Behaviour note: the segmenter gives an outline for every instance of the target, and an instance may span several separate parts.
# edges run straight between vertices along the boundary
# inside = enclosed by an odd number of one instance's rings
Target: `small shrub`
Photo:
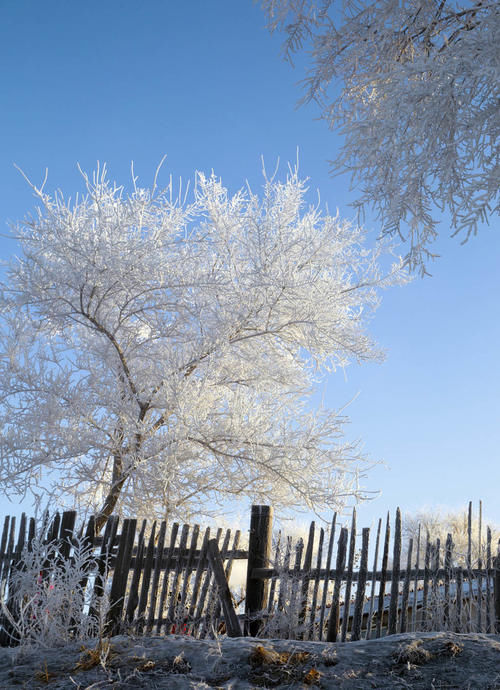
[[[56,542],[46,544],[40,536],[33,539],[23,550],[17,566],[12,569],[6,588],[1,594],[1,605],[3,616],[3,625],[13,644],[49,647],[62,645],[72,640],[85,640],[99,634],[102,620],[102,602],[92,602],[94,614],[89,614],[89,603],[96,566],[91,549],[84,538],[73,538],[71,542],[71,558],[62,559]]]

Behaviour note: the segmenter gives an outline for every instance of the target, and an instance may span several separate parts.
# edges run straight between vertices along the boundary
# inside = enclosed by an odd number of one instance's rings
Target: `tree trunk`
[[[128,474],[123,474],[123,463],[121,455],[115,454],[113,462],[113,471],[112,484],[101,508],[95,517],[95,535],[99,533],[109,518],[112,514],[117,503],[123,486],[128,478]]]

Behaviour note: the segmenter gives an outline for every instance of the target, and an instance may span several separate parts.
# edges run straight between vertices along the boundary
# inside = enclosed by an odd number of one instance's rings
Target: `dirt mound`
[[[333,644],[287,640],[260,640],[252,638],[197,640],[184,636],[138,638],[120,636],[82,646],[75,643],[58,649],[0,649],[0,688],[50,688],[54,690],[156,689],[219,688],[229,690],[249,690],[259,688],[342,688],[356,690],[364,688],[434,690],[442,689],[473,690],[500,689],[500,636],[480,634],[419,633],[392,636],[376,640]]]

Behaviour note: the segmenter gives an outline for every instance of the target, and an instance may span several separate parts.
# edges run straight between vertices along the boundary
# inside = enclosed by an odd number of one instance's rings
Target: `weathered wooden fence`
[[[95,536],[93,517],[76,532],[76,514],[73,510],[56,516],[45,531],[45,542],[58,542],[60,558],[71,559],[71,542],[77,534],[91,547],[97,566],[86,578],[90,602],[106,591],[110,600],[105,629],[110,634],[123,631],[138,634],[188,634],[201,639],[224,631],[231,636],[247,635],[333,641],[367,639],[397,632],[435,630],[500,632],[500,561],[489,528],[478,561],[472,562],[470,524],[465,564],[456,564],[452,534],[443,545],[420,536],[415,544],[410,540],[403,552],[401,516],[398,508],[392,532],[388,515],[384,533],[380,520],[371,549],[369,528],[361,529],[361,547],[357,543],[356,511],[349,526],[342,526],[336,513],[328,530],[311,523],[306,541],[273,534],[272,507],[252,506],[248,549],[240,549],[240,531],[204,529],[187,525],[142,522],[139,529],[136,519],[110,518],[102,536]],[[38,530],[34,520],[23,515],[17,530],[15,518],[5,517],[0,544],[0,594],[8,605],[9,579],[14,568],[22,566],[23,547],[28,548]],[[244,602],[237,602],[228,587],[234,562],[240,558],[248,561]],[[0,616],[0,644],[10,644],[7,622]]]
[[[107,591],[109,598],[109,609],[105,630],[110,634],[127,631],[137,634],[155,634],[182,633],[201,638],[209,636],[222,627],[232,635],[241,634],[227,585],[235,559],[247,558],[248,553],[239,549],[240,531],[218,529],[212,539],[210,527],[201,532],[199,526],[172,524],[168,535],[166,522],[148,524],[145,519],[138,531],[136,519],[123,519],[119,532],[120,519],[114,515],[107,523],[103,536],[94,536],[94,518],[78,531],[92,549],[97,568],[89,573],[85,585],[89,591],[89,601]],[[22,567],[23,546],[30,544],[37,530],[35,519],[22,515],[16,536],[16,518],[5,517],[0,547],[0,592],[8,606],[9,578],[13,568]],[[75,530],[76,512],[71,511],[56,515],[45,533],[44,543],[56,542],[60,545],[59,552],[63,558],[71,558],[71,541]],[[0,615],[0,644],[5,645],[10,641],[7,621]]]
[[[410,538],[403,560],[401,513],[398,508],[394,522],[392,540],[389,515],[382,535],[382,521],[379,520],[370,564],[370,528],[361,529],[361,547],[357,543],[356,510],[349,527],[339,525],[335,514],[329,532],[311,523],[307,540],[298,539],[294,544],[289,537],[279,538],[272,550],[267,530],[271,509],[264,507],[254,507],[252,517],[261,527],[254,533],[250,532],[250,553],[255,564],[249,571],[247,586],[247,618],[250,633],[262,636],[334,641],[354,640],[411,631],[452,630],[459,632],[500,632],[500,562],[497,545],[492,544],[491,530],[487,528],[483,545],[479,533],[479,552],[475,563],[472,559],[471,505],[469,505],[467,548],[463,564],[457,564],[453,535],[449,534],[444,545],[419,536],[415,545]]]

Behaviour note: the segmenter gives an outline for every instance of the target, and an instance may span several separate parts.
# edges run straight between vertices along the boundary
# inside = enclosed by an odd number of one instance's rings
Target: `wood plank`
[[[377,571],[377,566],[379,549],[381,528],[382,521],[380,517],[378,523],[376,541],[375,549],[372,572],[371,583],[370,604],[368,617],[367,624],[366,639],[369,640],[371,636],[371,631],[373,616],[375,594],[376,584],[375,575]]]
[[[6,568],[7,564],[7,541],[9,529],[10,516],[5,516],[0,545],[0,590],[2,590],[3,573]]]
[[[144,518],[140,531],[138,540],[137,553],[133,570],[132,580],[128,594],[127,604],[125,616],[125,620],[129,626],[133,623],[134,616],[139,600],[139,592],[138,594],[140,578],[143,566],[143,562],[145,546],[144,537],[147,522]]]
[[[343,575],[345,568],[347,548],[348,532],[347,528],[341,528],[340,534],[337,547],[336,570],[333,595],[328,622],[327,635],[327,642],[336,642],[338,637],[340,620],[340,593]]]
[[[197,629],[198,624],[195,621],[195,614],[204,571],[206,568],[207,559],[206,555],[208,547],[208,541],[210,538],[210,528],[207,526],[204,536],[196,570],[190,604],[188,612],[189,628],[190,633],[193,634]]]
[[[408,546],[407,565],[406,574],[404,580],[402,596],[401,607],[400,632],[405,634],[407,631],[408,609],[408,605],[410,584],[411,562],[413,547],[413,538],[410,538]]]
[[[157,634],[161,634],[161,629],[166,621],[164,614],[169,591],[169,586],[170,574],[173,562],[173,555],[175,551],[175,546],[179,529],[179,523],[174,522],[171,529],[169,545],[165,561],[161,560],[161,567],[163,570],[163,580],[161,589],[158,614],[157,619],[157,626],[156,628]],[[171,631],[168,627],[168,622],[164,631],[168,634]]]
[[[380,638],[384,615],[385,601],[385,587],[387,579],[388,561],[390,534],[390,517],[388,511],[387,515],[382,562],[381,576],[378,597],[377,617],[376,638]]]
[[[270,614],[273,612],[274,600],[276,592],[276,587],[279,576],[278,572],[271,577],[268,600],[267,612]],[[274,570],[279,571],[281,563],[281,529],[278,533],[277,542],[276,541],[274,560]]]
[[[418,571],[420,567],[420,558],[421,536],[421,526],[420,523],[418,529],[417,542],[416,565],[415,571],[416,570],[414,578],[413,604],[412,609],[412,626],[411,628],[412,632],[415,632],[417,627],[417,613],[418,591]]]
[[[205,567],[204,574],[204,578],[199,597],[195,617],[197,624],[196,632],[198,637],[204,634],[204,629],[206,620],[204,614],[205,604],[209,590],[212,578],[212,572],[209,567]],[[216,535],[217,544],[219,544],[222,533],[222,528],[218,528]],[[207,556],[207,564],[208,562],[208,554]],[[208,542],[207,544],[207,550],[208,548]]]
[[[461,569],[459,569],[456,574],[456,615],[455,632],[459,633],[463,632],[462,624],[463,604],[463,573]]]
[[[346,579],[344,608],[343,613],[341,639],[342,642],[346,641],[350,615],[350,604],[353,575],[354,558],[355,554],[356,538],[356,509],[353,508],[349,549],[348,565]]]
[[[32,549],[32,543],[35,538],[36,534],[36,523],[34,518],[30,517],[29,523],[28,534],[28,550],[31,551]]]
[[[472,606],[472,599],[471,595],[472,589],[472,579],[470,575],[470,572],[472,568],[472,501],[470,501],[468,508],[467,540],[467,554],[466,567],[469,572],[464,578],[468,585],[469,596],[466,598],[465,605],[465,609],[467,613],[467,620],[465,630],[465,632],[472,632],[472,617],[473,613]]]
[[[153,571],[153,566],[155,553],[156,519],[151,526],[151,531],[146,552],[146,556],[144,560],[144,569],[142,574],[141,591],[139,598],[139,605],[137,609],[137,615],[135,623],[135,628],[138,635],[142,634],[146,620],[145,614],[149,595],[149,587],[151,583],[151,574]]]
[[[491,570],[492,566],[491,547],[492,536],[490,527],[488,525],[487,530],[486,559],[486,567],[487,571],[486,584],[486,633],[493,633],[491,607],[491,600],[492,596],[491,583]]]
[[[370,528],[363,528],[362,533],[362,545],[358,584],[357,585],[355,604],[352,628],[351,640],[355,641],[361,639],[361,630],[363,615],[368,567],[368,553]]]
[[[324,634],[324,625],[326,608],[326,604],[329,585],[329,582],[331,578],[330,572],[336,526],[337,513],[335,512],[333,516],[332,521],[329,538],[329,542],[325,567],[325,575],[323,587],[319,624],[319,640],[322,641]]]
[[[238,618],[234,609],[228,584],[224,570],[222,557],[216,539],[211,539],[208,543],[208,557],[212,571],[213,571],[224,613],[227,635],[230,637],[240,637],[242,634]]]
[[[453,541],[451,533],[448,532],[445,547],[445,554],[444,565],[445,569],[444,592],[444,630],[451,630],[450,619],[451,602],[450,591],[451,574],[453,551]]]
[[[226,558],[225,573],[226,579],[229,585],[233,566],[235,560],[234,555],[237,552],[239,543],[241,536],[241,530],[236,530],[233,540],[233,544],[230,551],[228,553]],[[216,621],[220,618],[221,614],[221,603],[220,601],[216,603],[215,619]]]
[[[309,627],[309,634],[308,639],[313,640],[317,637],[316,623],[317,605],[318,596],[320,579],[320,575],[319,575],[321,567],[324,538],[324,529],[320,528],[317,556],[316,574],[314,578],[314,582],[310,614]]]
[[[393,552],[391,591],[391,596],[390,600],[388,626],[388,634],[391,635],[397,632],[398,613],[400,578],[400,565],[402,537],[402,529],[401,512],[398,506],[396,512]]]
[[[302,557],[304,550],[304,541],[300,537],[295,546],[295,559],[291,583],[290,591],[289,614],[287,618],[287,638],[290,639],[295,633],[297,629],[299,610],[298,612],[299,600],[299,585]]]
[[[483,604],[483,590],[482,592],[483,579],[481,574],[478,574],[477,579],[478,586],[477,591],[477,632],[483,632],[482,610]],[[478,558],[477,565],[480,572],[482,569],[482,502],[480,499],[479,504],[478,533]]]
[[[189,585],[193,569],[194,559],[194,555],[196,551],[200,528],[199,524],[195,524],[192,532],[190,545],[185,564],[183,582],[180,605],[180,609],[183,613],[182,620],[178,619],[176,622],[177,629],[186,634],[188,630],[188,610],[187,605],[190,589]]]
[[[429,612],[428,608],[429,592],[429,586],[431,575],[430,560],[431,562],[431,550],[432,550],[429,533],[427,531],[426,542],[425,560],[424,571],[423,600],[422,601],[422,630],[427,631]]]
[[[148,613],[146,627],[146,634],[151,634],[155,618],[156,606],[162,562],[166,532],[166,521],[161,521],[160,528],[158,535],[158,540],[156,546],[156,550],[150,596]]]
[[[497,555],[495,559],[495,565],[494,588],[494,600],[495,622],[495,633],[500,635],[500,539],[497,546]]]
[[[205,610],[203,626],[200,632],[200,638],[203,639],[216,629],[215,613],[218,597],[218,585],[212,572],[207,598],[207,604]],[[220,550],[223,561],[227,558],[231,534],[231,530],[227,528],[222,546]]]
[[[179,602],[180,578],[183,567],[182,559],[180,556],[177,560],[172,580],[170,598],[167,619],[167,627],[174,625],[177,617],[177,609]],[[182,527],[179,545],[179,552],[185,551],[187,547],[188,534],[190,529],[189,525],[183,525]],[[174,632],[178,632],[177,627]]]
[[[288,575],[288,570],[290,565],[292,545],[292,538],[287,535],[286,542],[285,553],[283,563],[283,571],[280,580],[280,588],[278,598],[278,610],[280,614],[280,630],[276,632],[278,636],[281,637],[288,634],[288,626],[284,627],[283,625],[286,620],[286,616],[281,615],[285,612],[286,603],[289,597],[288,593],[291,586],[291,573]]]
[[[90,612],[92,616],[97,617],[102,604],[101,599],[104,595],[106,590],[106,582],[109,571],[109,556],[116,533],[119,521],[119,516],[110,516],[106,524],[104,533],[100,547],[100,552],[97,558],[97,572],[95,580]]]
[[[110,591],[109,604],[110,608],[107,616],[106,627],[107,634],[113,635],[119,632],[121,625],[121,617],[124,606],[124,598],[128,579],[129,567],[135,535],[137,523],[137,519],[124,519],[122,526],[122,531],[119,543],[117,558]]]
[[[300,609],[298,619],[298,634],[297,639],[302,640],[308,637],[306,629],[304,630],[306,617],[309,588],[311,577],[310,573],[312,564],[312,557],[315,533],[315,523],[313,520],[310,525],[310,526],[304,560],[302,575],[302,580],[300,602]]]
[[[77,515],[77,511],[74,510],[70,511],[65,511],[63,514],[60,529],[60,541],[59,552],[62,559],[66,560],[69,558],[71,549],[71,540],[72,538]]]

